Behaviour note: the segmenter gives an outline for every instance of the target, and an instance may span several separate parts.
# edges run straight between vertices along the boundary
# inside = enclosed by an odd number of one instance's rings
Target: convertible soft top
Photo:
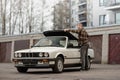
[[[71,40],[78,40],[76,37],[69,32],[64,32],[64,30],[50,30],[52,31],[47,31],[43,32],[44,36],[48,37],[49,36],[66,36]]]

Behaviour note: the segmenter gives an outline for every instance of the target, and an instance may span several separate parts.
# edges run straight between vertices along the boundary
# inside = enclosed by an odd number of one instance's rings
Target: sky
[[[33,0],[35,2],[33,2],[34,4],[34,8],[36,15],[40,13],[42,9],[43,10],[42,6],[41,8],[42,2],[42,0]],[[54,5],[60,1],[61,0],[46,0],[46,5],[48,5],[52,7]],[[49,6],[49,8],[50,8],[50,7]]]

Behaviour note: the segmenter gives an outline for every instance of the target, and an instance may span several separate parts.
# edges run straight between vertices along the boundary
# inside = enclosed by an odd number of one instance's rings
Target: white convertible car
[[[17,67],[18,72],[25,73],[30,68],[53,68],[51,69],[55,72],[62,72],[64,68],[71,67],[79,67],[81,66],[81,62],[80,49],[78,46],[77,38],[70,33],[69,32],[65,32],[61,30],[58,30],[54,31],[47,31],[43,33],[45,36],[45,37],[40,39],[31,49],[20,50],[15,52],[14,54],[14,58],[11,60],[14,62],[16,69]],[[94,53],[93,49],[89,49],[88,52],[88,66],[86,66],[87,71],[89,68],[90,70],[90,67],[92,60],[94,57]]]

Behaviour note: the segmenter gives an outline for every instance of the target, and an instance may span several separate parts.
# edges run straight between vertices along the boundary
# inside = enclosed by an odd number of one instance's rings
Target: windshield
[[[35,47],[65,47],[66,43],[66,37],[55,36],[53,37],[48,37],[40,39],[34,46]]]

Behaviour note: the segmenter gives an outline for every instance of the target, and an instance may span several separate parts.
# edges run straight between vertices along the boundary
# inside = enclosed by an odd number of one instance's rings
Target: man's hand
[[[64,29],[65,32],[69,32],[71,30],[69,29]]]

